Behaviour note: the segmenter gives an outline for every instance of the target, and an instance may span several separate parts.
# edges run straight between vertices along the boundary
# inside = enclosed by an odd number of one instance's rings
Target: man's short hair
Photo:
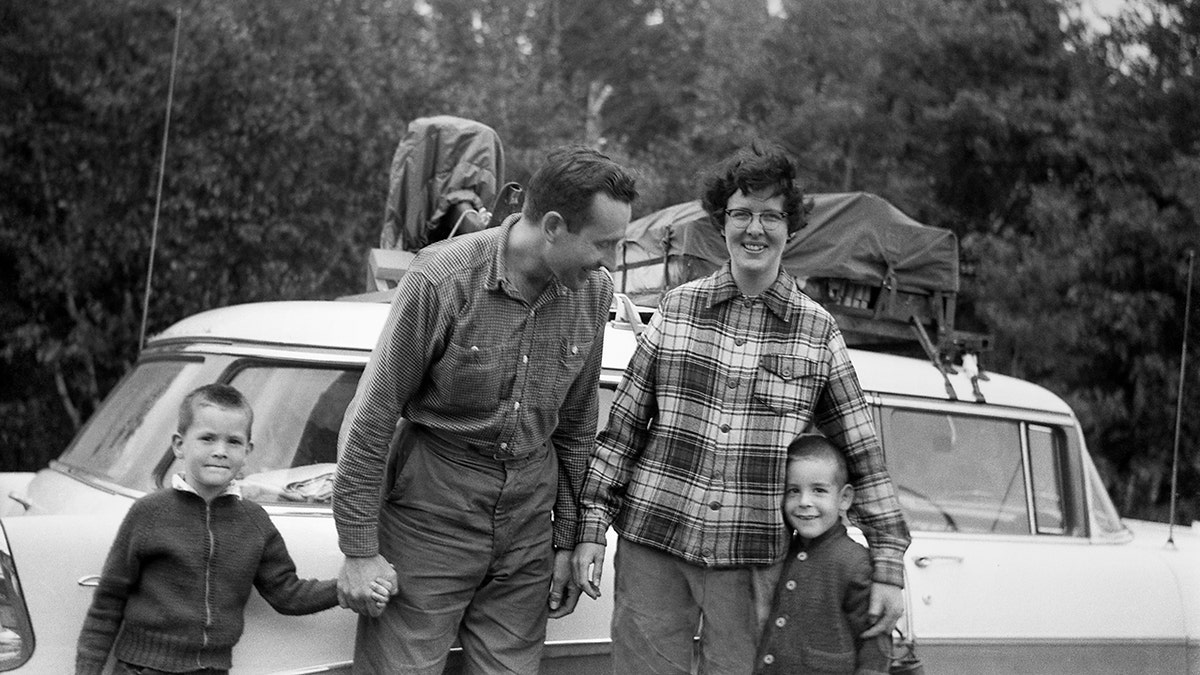
[[[848,465],[844,453],[840,450],[824,435],[817,433],[804,433],[797,437],[789,446],[787,452],[787,461],[789,465],[793,462],[805,459],[828,459],[836,463],[835,478],[840,486],[848,483],[849,479]]]
[[[196,409],[202,405],[211,405],[224,409],[244,410],[248,418],[247,427],[247,436],[249,437],[253,422],[253,409],[241,392],[228,384],[218,383],[213,383],[198,387],[185,396],[180,406],[178,420],[177,432],[182,435],[186,433],[194,421]]]
[[[793,161],[780,147],[762,142],[755,142],[748,148],[742,149],[716,167],[705,180],[702,201],[703,207],[720,233],[724,235],[725,211],[730,197],[739,190],[748,195],[754,192],[767,191],[773,196],[783,195],[783,209],[787,214],[787,231],[790,236],[807,225],[807,214],[812,207],[811,200],[806,200],[796,177],[796,167]]]
[[[580,145],[569,145],[554,149],[548,154],[542,167],[535,172],[525,188],[523,215],[532,220],[538,220],[548,212],[555,211],[563,216],[569,231],[576,232],[584,223],[595,194],[603,193],[620,202],[631,203],[637,198],[636,182],[631,173],[605,155],[589,147]]]

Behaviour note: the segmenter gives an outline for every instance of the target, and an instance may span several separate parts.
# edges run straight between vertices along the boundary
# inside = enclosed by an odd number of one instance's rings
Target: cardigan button
[[[785,588],[790,591],[795,590],[797,586],[796,580],[788,580],[785,585]]]
[[[763,657],[763,662],[768,665],[773,664],[775,660],[774,655],[768,654]]]
[[[800,561],[805,561],[808,557],[807,552],[803,551],[802,551],[797,554],[796,559]]]
[[[786,618],[781,616],[775,620],[775,625],[780,628],[783,628],[787,622]]]

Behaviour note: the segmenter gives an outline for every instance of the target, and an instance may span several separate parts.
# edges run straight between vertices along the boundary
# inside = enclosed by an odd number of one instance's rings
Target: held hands
[[[571,569],[572,551],[568,550],[556,550],[554,560],[551,588],[548,601],[550,611],[549,618],[560,618],[573,612],[580,597],[580,588],[573,578]]]
[[[860,635],[860,639],[866,639],[883,634],[890,634],[904,611],[903,600],[903,593],[900,587],[875,581],[872,585],[868,615],[875,623]]]
[[[398,583],[395,570],[385,558],[378,554],[370,557],[347,557],[339,575],[337,589],[339,605],[344,608],[348,608],[363,616],[378,617],[382,612],[391,596],[398,592]]]
[[[597,600],[600,596],[600,586],[606,547],[602,544],[590,543],[581,543],[575,548],[572,558],[574,581],[589,597]]]

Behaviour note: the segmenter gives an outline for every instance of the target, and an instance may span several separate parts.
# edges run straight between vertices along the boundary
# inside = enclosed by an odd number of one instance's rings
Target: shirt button
[[[479,351],[479,347],[475,345],[473,345],[470,347],[470,351],[473,352],[477,352]]]
[[[737,387],[738,385],[738,381],[735,377],[735,379],[730,379],[727,383],[727,387],[732,389]]]
[[[784,368],[781,372],[782,376],[786,378],[791,376],[792,372],[790,368]]]
[[[721,503],[715,500],[709,503],[709,508],[715,511],[721,509]]]
[[[508,443],[506,442],[501,442],[499,446],[500,450],[504,451],[508,449]]]
[[[788,580],[785,585],[785,588],[790,591],[795,590],[797,583],[793,580]]]
[[[522,355],[522,362],[523,364],[527,364],[529,360],[529,359],[528,355]]]
[[[775,659],[773,655],[768,654],[763,657],[763,662],[768,665],[773,664]]]
[[[786,625],[787,621],[785,617],[778,617],[775,621],[775,625],[780,628],[784,627]]]
[[[741,346],[745,344],[746,342],[746,338],[742,337],[740,337],[735,339],[735,345],[737,346]]]
[[[730,430],[730,425],[726,424],[724,424],[720,426],[720,431],[723,433],[728,433]]]
[[[536,311],[534,310],[530,310],[529,314],[529,318],[530,316],[532,318],[536,316]]]
[[[808,556],[806,552],[802,551],[797,554],[796,559],[800,561],[804,561],[807,560]]]
[[[577,345],[573,345],[571,349],[572,356],[573,355],[577,355],[579,350],[579,349]]]
[[[519,410],[521,406],[520,402],[519,401],[515,401],[513,407],[514,410]]]

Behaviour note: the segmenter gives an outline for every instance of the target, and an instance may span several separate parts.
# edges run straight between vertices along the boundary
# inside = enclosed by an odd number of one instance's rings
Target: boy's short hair
[[[797,437],[789,446],[787,452],[787,461],[789,465],[793,462],[803,459],[828,459],[836,463],[835,478],[841,486],[849,483],[848,467],[845,455],[824,435],[816,433],[805,433]]]
[[[228,384],[218,383],[213,383],[198,387],[185,396],[180,406],[177,431],[180,435],[185,434],[194,421],[195,411],[200,405],[207,404],[226,409],[236,409],[245,411],[247,415],[247,434],[248,440],[253,424],[253,409],[241,392]]]
[[[569,232],[577,232],[583,223],[583,216],[591,206],[593,197],[597,194],[603,193],[622,203],[631,203],[637,198],[636,181],[632,174],[607,156],[589,147],[581,145],[569,145],[554,149],[547,155],[544,165],[533,174],[525,189],[523,213],[528,219],[537,220],[550,211],[556,211],[563,216]]]
[[[756,140],[749,148],[742,149],[716,167],[705,180],[702,197],[702,205],[720,234],[724,235],[725,213],[729,198],[740,189],[746,195],[766,189],[771,195],[783,196],[783,209],[787,214],[787,231],[790,236],[806,226],[808,213],[812,208],[812,199],[806,199],[796,177],[796,165],[781,147]]]

